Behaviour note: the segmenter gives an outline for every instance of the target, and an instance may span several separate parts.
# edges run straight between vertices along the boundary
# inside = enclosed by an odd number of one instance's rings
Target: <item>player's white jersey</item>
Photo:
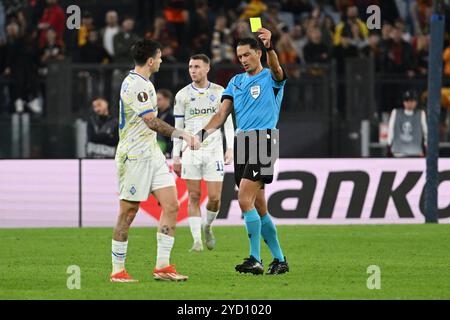
[[[141,117],[150,112],[157,112],[157,99],[155,89],[152,83],[147,79],[133,71],[132,70],[124,80],[121,87],[120,97],[119,134],[120,138],[116,154],[116,159],[121,159],[138,160],[149,158],[160,149],[157,143],[156,132],[148,128]]]
[[[175,98],[174,113],[175,117],[184,117],[184,130],[194,135],[195,134],[207,125],[214,114],[215,115],[218,111],[221,104],[221,97],[224,90],[222,86],[210,82],[207,87],[202,89],[194,87],[192,83],[184,87],[177,93]],[[223,152],[222,137],[221,131],[217,130],[203,142],[200,151],[218,151]]]

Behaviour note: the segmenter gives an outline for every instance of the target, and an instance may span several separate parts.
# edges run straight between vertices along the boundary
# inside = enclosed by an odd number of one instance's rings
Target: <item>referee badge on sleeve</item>
[[[252,86],[250,89],[251,96],[255,99],[257,99],[259,97],[261,90],[261,89],[259,85],[255,86]]]

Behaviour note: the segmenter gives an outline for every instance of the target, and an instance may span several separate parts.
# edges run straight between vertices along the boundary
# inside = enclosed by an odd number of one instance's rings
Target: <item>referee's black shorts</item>
[[[268,129],[266,130],[257,130],[237,133],[234,139],[234,166],[235,184],[239,187],[240,183],[243,178],[253,181],[261,181],[263,189],[265,184],[270,184],[273,180],[274,165],[279,155],[279,151],[278,147],[279,139],[278,129]]]

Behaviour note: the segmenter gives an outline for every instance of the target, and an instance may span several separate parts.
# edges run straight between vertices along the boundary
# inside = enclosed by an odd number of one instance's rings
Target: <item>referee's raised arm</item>
[[[273,76],[276,81],[282,81],[286,79],[286,76],[279,62],[277,54],[272,46],[271,37],[271,31],[265,28],[261,28],[256,31],[259,33],[258,37],[261,41],[266,49],[267,53],[267,62]]]

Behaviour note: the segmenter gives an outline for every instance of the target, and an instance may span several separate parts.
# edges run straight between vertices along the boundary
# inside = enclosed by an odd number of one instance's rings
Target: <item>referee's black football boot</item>
[[[286,259],[286,257],[284,257],[284,261],[282,262],[275,258],[270,264],[268,267],[268,271],[267,271],[266,275],[276,275],[283,274],[287,272],[289,272],[289,268],[288,263]]]
[[[250,273],[254,275],[260,275],[264,274],[264,269],[262,263],[252,256],[248,257],[250,258],[245,258],[243,263],[238,265],[236,265],[235,270],[240,273]]]

